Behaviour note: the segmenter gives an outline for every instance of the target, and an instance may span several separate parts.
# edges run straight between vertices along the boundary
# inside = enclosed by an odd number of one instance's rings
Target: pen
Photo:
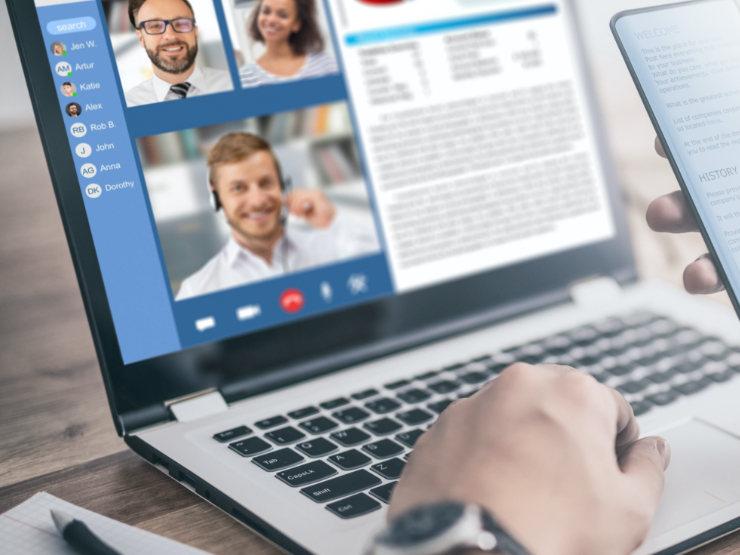
[[[51,516],[57,528],[62,534],[67,543],[82,555],[119,555],[121,554],[106,544],[99,538],[82,522],[62,511],[55,510],[51,510]]]

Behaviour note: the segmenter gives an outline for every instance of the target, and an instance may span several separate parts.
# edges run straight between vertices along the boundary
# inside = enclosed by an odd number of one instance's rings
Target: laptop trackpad
[[[740,500],[740,439],[720,429],[697,420],[692,420],[656,434],[666,439],[670,444],[672,455],[671,463],[666,472],[665,490],[649,537],[654,537],[736,503]]]

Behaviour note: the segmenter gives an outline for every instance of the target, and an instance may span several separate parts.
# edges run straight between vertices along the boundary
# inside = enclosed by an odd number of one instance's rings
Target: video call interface
[[[124,362],[128,364],[210,342],[421,289],[612,238],[615,233],[582,80],[568,3],[494,0],[122,0],[35,0],[63,118]]]

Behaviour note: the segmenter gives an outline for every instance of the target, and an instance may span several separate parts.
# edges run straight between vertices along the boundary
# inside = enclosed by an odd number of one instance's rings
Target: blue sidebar
[[[107,44],[105,22],[101,22],[97,2],[87,1],[38,8],[38,13],[70,144],[87,213],[124,363],[128,363],[179,350],[181,346],[173,314],[169,291],[164,276],[140,178]],[[62,44],[55,52],[54,43]]]

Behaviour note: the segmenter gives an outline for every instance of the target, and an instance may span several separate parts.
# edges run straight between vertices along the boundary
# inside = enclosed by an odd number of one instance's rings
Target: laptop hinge
[[[571,298],[576,305],[585,308],[599,306],[617,298],[623,293],[620,284],[613,278],[609,276],[601,276],[599,277],[577,282],[571,287],[570,292]]]
[[[166,403],[173,417],[180,422],[190,422],[205,417],[228,411],[228,405],[219,391],[212,388],[180,399],[173,400]]]

